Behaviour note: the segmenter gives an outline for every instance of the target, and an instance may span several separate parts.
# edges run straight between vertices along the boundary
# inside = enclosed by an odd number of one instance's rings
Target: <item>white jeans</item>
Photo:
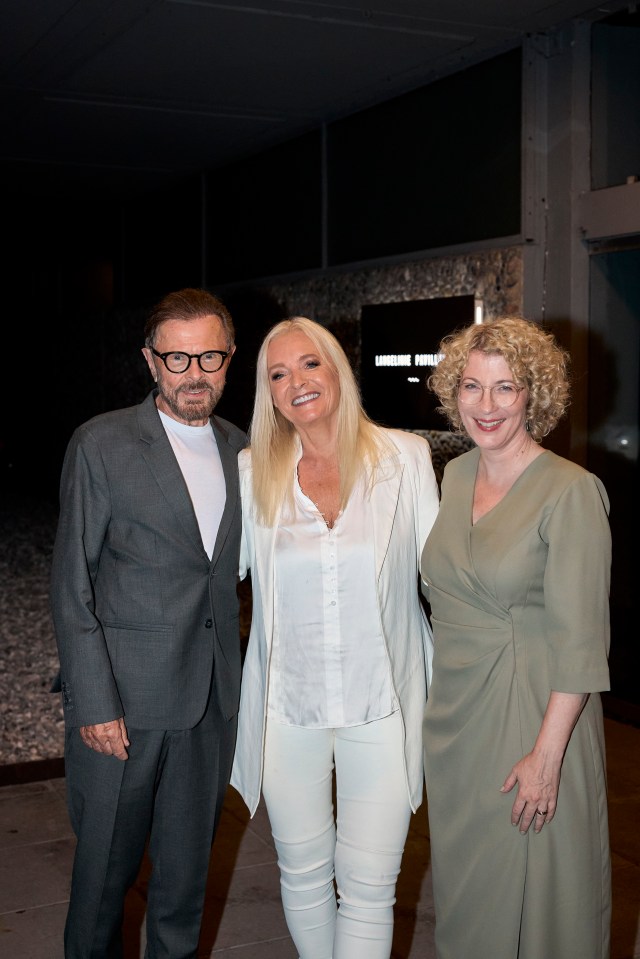
[[[286,725],[267,720],[263,790],[280,867],[282,900],[288,927],[301,959],[388,959],[391,953],[395,888],[411,815],[404,770],[400,712],[360,726],[331,729],[314,729]],[[332,789],[334,762],[336,774],[337,824],[334,820]],[[338,907],[334,890],[334,874],[338,893]]]

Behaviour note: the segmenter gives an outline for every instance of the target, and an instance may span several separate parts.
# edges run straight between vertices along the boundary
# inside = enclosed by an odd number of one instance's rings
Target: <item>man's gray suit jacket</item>
[[[237,585],[241,516],[236,455],[246,444],[245,434],[224,419],[210,417],[226,480],[226,501],[211,561],[205,552],[188,490],[157,410],[154,391],[138,406],[98,416],[75,430],[67,451],[61,477],[61,510],[53,558],[51,605],[60,658],[64,713],[67,726],[91,725],[123,717],[129,729],[184,729],[193,727],[204,714],[213,675],[214,691],[223,715],[228,719],[237,712],[241,671]]]

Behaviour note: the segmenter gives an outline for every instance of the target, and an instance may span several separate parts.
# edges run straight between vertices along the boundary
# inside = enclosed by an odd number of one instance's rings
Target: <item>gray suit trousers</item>
[[[229,779],[236,733],[236,718],[224,719],[212,695],[201,721],[194,728],[174,731],[129,729],[129,757],[125,762],[96,752],[84,746],[77,728],[67,729],[65,752],[69,814],[78,841],[72,881],[71,903],[65,930],[65,959],[120,959],[122,955],[121,927],[123,898],[137,876],[148,838],[152,872],[148,890],[146,959],[196,959],[211,847]]]

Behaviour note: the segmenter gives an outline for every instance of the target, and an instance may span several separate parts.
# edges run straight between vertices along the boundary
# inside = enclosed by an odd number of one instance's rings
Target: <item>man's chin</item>
[[[206,402],[198,401],[190,401],[182,402],[179,406],[179,413],[184,420],[189,422],[194,421],[204,420],[209,418],[215,407],[215,403],[211,397]]]
[[[189,396],[183,391],[172,394],[160,392],[161,405],[176,418],[186,423],[205,421],[210,417],[220,397],[221,392],[217,394],[211,390],[207,390],[203,395],[197,397]]]

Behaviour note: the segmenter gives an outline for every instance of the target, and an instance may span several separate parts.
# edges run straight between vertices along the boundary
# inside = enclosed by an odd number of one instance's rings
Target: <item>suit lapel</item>
[[[238,504],[239,492],[238,467],[238,451],[228,443],[227,434],[213,416],[211,422],[218,447],[226,486],[226,495],[225,504],[212,556],[211,564],[215,565],[227,539]]]
[[[174,453],[159,416],[155,403],[155,391],[152,392],[138,409],[138,418],[140,430],[140,437],[143,444],[143,456],[148,466],[180,524],[186,539],[199,556],[209,562],[205,553],[199,528],[185,481]]]

